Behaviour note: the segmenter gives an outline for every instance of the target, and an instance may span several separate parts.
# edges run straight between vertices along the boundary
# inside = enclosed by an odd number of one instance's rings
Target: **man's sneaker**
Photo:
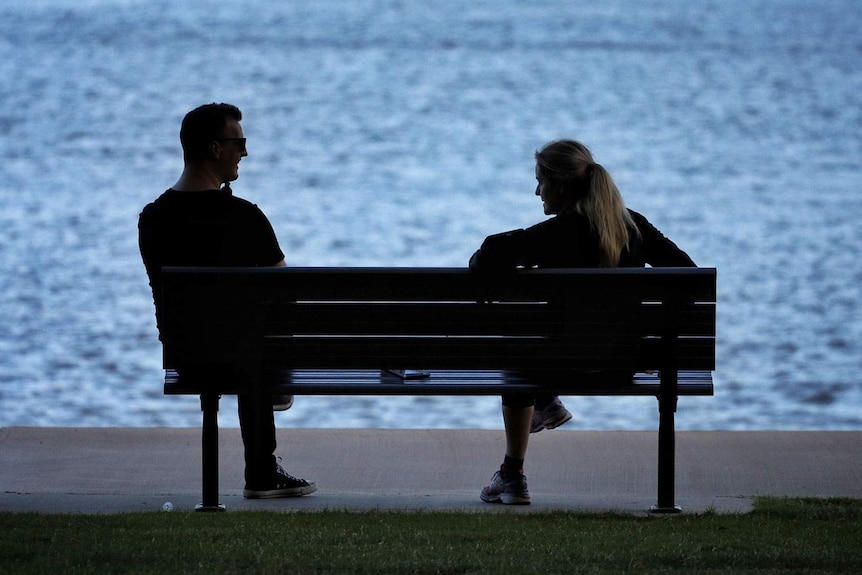
[[[567,422],[572,419],[572,415],[564,406],[557,396],[553,401],[541,410],[535,409],[532,417],[530,433],[537,433],[544,429],[553,429]]]
[[[497,471],[492,478],[491,482],[482,489],[480,497],[483,501],[491,503],[501,503],[509,505],[526,505],[530,504],[530,497],[527,485],[526,478],[522,472],[504,472],[501,467],[501,470]]]
[[[291,408],[293,404],[294,400],[294,395],[273,395],[273,411],[285,411]]]
[[[246,485],[242,495],[246,498],[252,499],[279,498],[290,497],[298,497],[310,494],[317,490],[316,484],[303,479],[295,478],[288,473],[278,464],[272,480],[268,485],[252,486]]]

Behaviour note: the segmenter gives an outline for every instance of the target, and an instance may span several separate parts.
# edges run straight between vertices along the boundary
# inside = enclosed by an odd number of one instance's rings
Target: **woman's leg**
[[[525,457],[527,449],[533,412],[534,409],[532,405],[524,407],[515,407],[503,405],[502,409],[506,438],[506,456],[523,461]]]
[[[533,400],[531,396],[518,395],[514,396],[503,396],[503,405],[502,409],[506,439],[506,452],[503,463],[500,468],[493,476],[490,483],[483,488],[479,497],[484,501],[493,503],[516,504],[530,504],[530,497],[523,471],[523,465],[528,443],[533,410]]]

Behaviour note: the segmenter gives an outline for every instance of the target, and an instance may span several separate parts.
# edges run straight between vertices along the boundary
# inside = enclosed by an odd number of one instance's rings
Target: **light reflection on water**
[[[862,4],[730,0],[710,7],[671,0],[571,8],[509,2],[474,2],[465,10],[451,2],[278,5],[254,0],[216,10],[161,2],[43,0],[0,10],[0,70],[4,78],[0,116],[0,262],[0,426],[197,426],[200,416],[196,399],[162,396],[160,358],[149,293],[136,245],[136,217],[142,206],[175,181],[179,171],[178,126],[183,113],[203,101],[224,100],[241,105],[250,151],[234,189],[266,210],[293,265],[463,266],[486,234],[532,224],[543,217],[534,190],[532,152],[548,140],[563,136],[583,139],[615,176],[630,206],[644,213],[700,264],[719,268],[717,397],[681,399],[680,429],[857,429],[862,427],[862,326],[858,287],[862,283],[860,209],[862,122],[859,28]],[[309,427],[500,427],[498,399],[492,398],[347,398],[299,398],[294,409],[278,416],[280,425]],[[567,402],[577,414],[571,429],[653,429],[657,419],[654,399],[578,398]],[[236,425],[235,399],[223,399],[222,425]]]

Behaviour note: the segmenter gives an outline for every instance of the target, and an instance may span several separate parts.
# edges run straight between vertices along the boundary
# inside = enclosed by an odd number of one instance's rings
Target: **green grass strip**
[[[637,517],[629,515],[561,512],[541,513],[363,512],[334,511],[293,513],[257,512],[230,512],[222,514],[200,514],[189,512],[86,515],[0,513],[0,574],[150,573],[359,574],[599,574],[636,573],[781,574],[862,573],[862,501],[849,499],[800,499],[758,498],[752,513]]]

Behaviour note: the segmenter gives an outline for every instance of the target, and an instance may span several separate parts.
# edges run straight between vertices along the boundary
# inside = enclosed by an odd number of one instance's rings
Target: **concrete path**
[[[526,469],[533,505],[523,508],[482,503],[477,495],[503,459],[503,431],[471,430],[278,429],[279,453],[288,472],[317,482],[319,491],[302,499],[243,500],[242,443],[237,429],[220,430],[220,496],[228,510],[302,511],[329,509],[370,510],[451,510],[529,513],[548,510],[617,511],[644,514],[656,500],[657,432],[544,431],[532,436]],[[0,511],[58,513],[109,513],[159,510],[169,500],[176,511],[190,511],[200,500],[200,431],[196,429],[134,428],[0,428]],[[686,513],[749,511],[755,495],[862,498],[862,432],[717,432],[677,432],[676,501]]]

